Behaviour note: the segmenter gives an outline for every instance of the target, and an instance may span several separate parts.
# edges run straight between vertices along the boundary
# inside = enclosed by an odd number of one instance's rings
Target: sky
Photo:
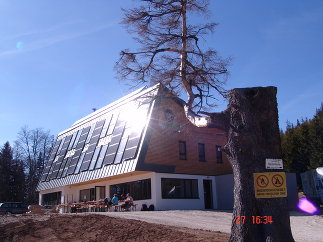
[[[92,112],[92,108],[100,108],[131,92],[126,81],[119,81],[113,68],[122,49],[134,49],[138,46],[120,23],[122,16],[121,8],[131,8],[139,1],[127,0],[117,1],[103,0],[0,0],[0,146],[7,141],[13,143],[21,127],[42,128],[55,135],[71,126],[77,120]],[[280,128],[285,129],[287,120],[293,123],[302,118],[312,118],[323,99],[323,0],[274,0],[270,1],[248,0],[210,0],[210,14],[206,19],[201,16],[194,21],[215,22],[219,24],[214,34],[204,37],[205,44],[217,50],[222,57],[232,57],[229,78],[225,87],[229,89],[240,87],[265,86],[278,86],[278,103]],[[223,111],[227,103],[223,102],[216,111]]]

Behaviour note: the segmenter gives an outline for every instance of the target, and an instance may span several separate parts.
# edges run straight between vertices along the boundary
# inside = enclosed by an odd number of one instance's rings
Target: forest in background
[[[52,145],[55,137],[49,133],[51,132],[38,128],[34,129],[30,129],[27,127],[23,127],[17,135],[17,139],[12,146],[7,141],[0,150],[0,202],[6,202],[10,201],[19,202],[24,202],[28,204],[34,204],[38,203],[38,194],[36,190],[45,163],[48,159]]]
[[[301,179],[299,174],[303,172],[323,166],[323,103],[321,103],[321,107],[317,109],[315,114],[312,119],[305,119],[297,120],[296,126],[288,122],[285,132],[281,131],[281,138],[282,150],[284,165],[285,170],[289,172],[293,172],[297,174],[297,183],[299,188],[302,188]]]

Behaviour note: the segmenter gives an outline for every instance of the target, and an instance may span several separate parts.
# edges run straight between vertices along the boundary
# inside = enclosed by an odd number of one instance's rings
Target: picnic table
[[[120,201],[117,205],[106,205],[103,200],[99,200],[101,201],[94,201],[78,202],[63,204],[58,205],[58,208],[61,208],[63,213],[84,212],[108,212],[112,210],[113,211],[123,211],[123,205],[125,204],[124,201]],[[136,211],[136,204],[132,204],[130,208],[130,211]]]

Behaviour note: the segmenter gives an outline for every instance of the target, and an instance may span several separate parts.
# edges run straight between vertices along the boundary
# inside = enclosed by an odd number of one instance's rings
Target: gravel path
[[[179,227],[184,227],[196,229],[200,229],[230,233],[231,222],[232,218],[232,212],[189,210],[177,210],[173,211],[162,211],[144,212],[140,211],[134,212],[110,212],[106,215],[130,219],[135,219],[148,222]],[[292,231],[295,241],[300,242],[306,241],[315,242],[323,242],[323,215],[308,216],[298,212],[291,212],[291,223]]]

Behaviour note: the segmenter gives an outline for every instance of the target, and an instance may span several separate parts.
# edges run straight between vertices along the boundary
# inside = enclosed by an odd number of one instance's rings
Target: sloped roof
[[[75,122],[72,127],[59,133],[51,152],[50,157],[45,167],[40,181],[37,190],[42,190],[94,180],[129,172],[135,171],[139,153],[142,145],[142,141],[149,121],[155,97],[159,89],[159,84],[149,88],[145,87],[140,89],[98,110]]]

